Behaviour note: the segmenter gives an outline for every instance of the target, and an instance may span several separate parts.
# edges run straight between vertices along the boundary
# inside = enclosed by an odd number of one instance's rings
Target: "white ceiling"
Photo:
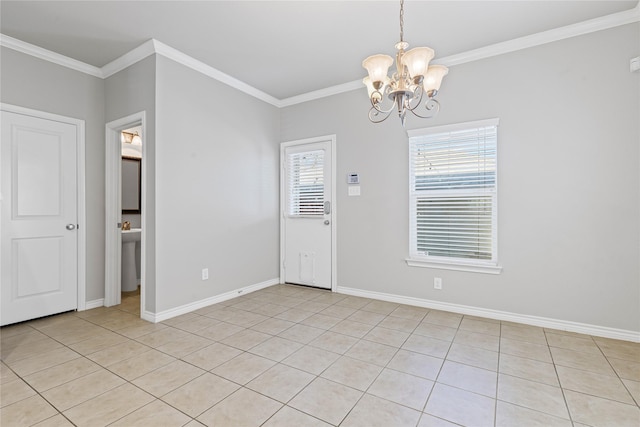
[[[394,44],[399,40],[399,1],[25,1],[2,0],[0,4],[0,32],[7,35],[100,68],[153,37],[157,40],[279,99],[286,98],[357,80],[367,75],[360,61],[374,53],[394,54]],[[406,0],[404,38],[413,46],[430,46],[436,50],[436,59],[524,36],[634,8],[639,0],[625,1],[428,1]]]

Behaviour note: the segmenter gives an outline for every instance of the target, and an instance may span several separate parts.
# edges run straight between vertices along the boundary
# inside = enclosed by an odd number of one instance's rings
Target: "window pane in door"
[[[324,150],[318,150],[305,152],[288,154],[287,158],[288,178],[288,207],[287,211],[289,216],[322,216],[324,212]]]

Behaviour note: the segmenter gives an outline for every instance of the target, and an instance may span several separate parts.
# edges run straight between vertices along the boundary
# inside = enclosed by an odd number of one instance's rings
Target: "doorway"
[[[281,150],[281,282],[304,285],[333,290],[336,285],[336,224],[335,187],[335,135],[326,136],[282,143]]]
[[[1,224],[2,231],[1,246],[1,326],[71,310],[84,310],[86,305],[85,273],[86,235],[84,183],[84,121],[6,104],[2,104],[0,161],[2,173],[0,180],[2,197]]]
[[[105,239],[105,306],[119,305],[122,301],[123,275],[136,275],[134,259],[140,257],[140,314],[145,313],[145,278],[146,206],[146,177],[145,140],[146,132],[144,111],[106,124],[106,139],[105,152],[106,156],[105,175],[106,186]],[[132,291],[131,285],[137,287],[137,277],[133,277],[135,284],[125,284],[125,291]],[[134,249],[139,241],[139,256]],[[123,198],[123,183],[125,189],[132,192],[126,191]],[[123,170],[128,176],[123,180]],[[123,252],[123,243],[127,246]],[[127,257],[123,262],[123,254]],[[126,152],[122,151],[125,146]]]

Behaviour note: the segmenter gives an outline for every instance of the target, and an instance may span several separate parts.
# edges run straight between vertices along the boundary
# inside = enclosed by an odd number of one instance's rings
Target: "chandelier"
[[[421,118],[432,118],[439,112],[440,104],[435,98],[440,88],[443,77],[448,73],[448,68],[442,65],[428,65],[435,54],[434,50],[428,47],[417,47],[405,52],[409,45],[403,38],[404,14],[404,0],[400,1],[400,41],[394,46],[397,50],[396,59],[396,72],[389,78],[387,74],[389,68],[393,63],[393,58],[387,55],[381,54],[370,56],[363,61],[362,65],[368,72],[368,77],[364,78],[363,82],[367,87],[371,105],[368,116],[371,122],[379,123],[387,119],[395,108],[404,127],[407,110]],[[422,105],[425,111],[417,110]],[[385,97],[389,99],[389,103],[384,102]]]

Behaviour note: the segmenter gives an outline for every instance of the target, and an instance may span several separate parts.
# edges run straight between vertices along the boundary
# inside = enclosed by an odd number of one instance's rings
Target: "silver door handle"
[[[325,201],[324,204],[324,214],[330,214],[331,212],[331,202],[329,201]]]
[[[76,227],[76,225],[74,224],[67,224],[65,228],[68,230],[74,230]]]
[[[324,223],[324,225],[329,225],[330,223],[330,221],[329,220],[325,220]]]

